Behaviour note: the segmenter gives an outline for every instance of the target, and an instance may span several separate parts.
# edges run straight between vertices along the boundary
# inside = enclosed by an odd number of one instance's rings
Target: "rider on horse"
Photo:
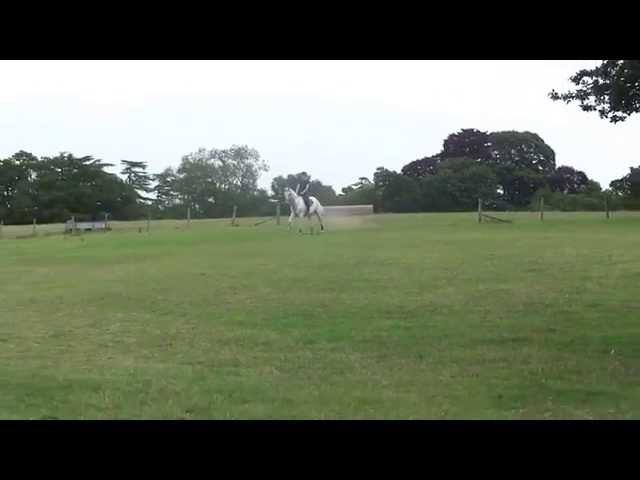
[[[306,215],[308,216],[310,211],[311,206],[311,202],[309,198],[310,177],[306,172],[302,172],[300,176],[300,182],[296,188],[296,192],[303,198],[307,211]]]

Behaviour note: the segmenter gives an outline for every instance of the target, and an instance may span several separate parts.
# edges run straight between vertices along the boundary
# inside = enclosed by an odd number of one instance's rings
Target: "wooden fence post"
[[[32,235],[35,236],[36,236],[36,219],[34,216],[33,221],[33,226]]]
[[[280,206],[279,202],[276,206],[276,224],[279,225],[280,225]]]
[[[190,205],[187,210],[187,227],[190,228],[191,224],[191,212]]]
[[[543,221],[544,219],[544,197],[541,196],[540,199],[539,204],[540,220]]]
[[[609,207],[608,202],[608,198],[605,194],[604,200],[605,206],[606,219],[609,219],[610,217]]]
[[[2,218],[0,221],[0,239],[3,238],[3,231],[4,221]]]
[[[232,220],[231,225],[234,226],[235,226],[236,223],[237,207],[238,206],[234,205],[233,210]]]
[[[478,202],[478,223],[482,223],[482,201],[479,197]]]

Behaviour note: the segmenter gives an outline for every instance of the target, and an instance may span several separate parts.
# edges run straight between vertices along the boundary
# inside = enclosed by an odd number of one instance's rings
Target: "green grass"
[[[226,220],[194,222],[188,231],[182,222],[153,222],[150,234],[137,232],[139,224],[116,224],[115,231],[73,237],[56,235],[21,240],[18,227],[5,227],[0,253],[0,418],[66,419],[123,418],[164,419],[252,418],[305,419],[385,418],[399,419],[640,418],[640,215],[616,213],[608,223],[602,214],[547,213],[543,224],[531,213],[512,214],[513,224],[478,224],[471,214],[386,215],[329,220],[327,233],[315,236],[291,234],[270,222],[254,228],[250,219],[240,219],[241,227],[231,228]]]

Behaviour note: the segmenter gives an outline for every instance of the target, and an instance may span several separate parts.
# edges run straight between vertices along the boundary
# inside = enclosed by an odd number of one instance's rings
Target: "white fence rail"
[[[344,206],[324,206],[325,214],[328,216],[343,216],[366,215],[371,215],[374,213],[373,209],[373,205],[348,205]]]
[[[65,232],[72,232],[74,228],[74,222],[75,224],[75,231],[80,231],[109,230],[108,222],[104,221],[76,222],[72,220],[68,220],[65,224]]]

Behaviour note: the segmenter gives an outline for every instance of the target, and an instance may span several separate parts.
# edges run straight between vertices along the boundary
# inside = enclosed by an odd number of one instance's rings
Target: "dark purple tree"
[[[559,192],[567,194],[583,193],[589,186],[589,179],[585,173],[570,166],[560,166],[546,178],[550,189],[554,192]]]
[[[451,134],[443,141],[443,148],[440,156],[446,158],[469,158],[475,160],[490,160],[492,152],[490,135],[486,132],[475,129],[461,129],[459,132]]]
[[[431,157],[426,157],[412,161],[404,166],[401,171],[403,175],[415,178],[421,178],[426,176],[435,174],[438,164],[443,160],[438,156],[433,156]]]

